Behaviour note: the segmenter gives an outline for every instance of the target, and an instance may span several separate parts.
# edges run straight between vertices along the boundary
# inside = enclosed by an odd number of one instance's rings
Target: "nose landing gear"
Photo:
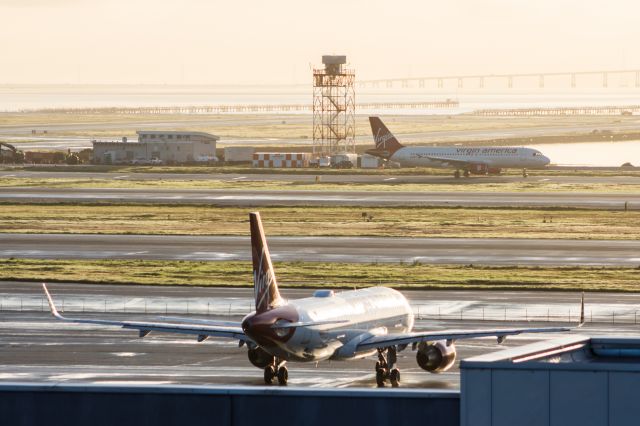
[[[525,178],[526,178],[528,177],[528,173],[526,168],[524,169],[523,169],[522,173],[522,177]]]
[[[392,387],[398,387],[400,382],[400,370],[394,367],[397,361],[397,351],[395,346],[382,349],[378,349],[378,361],[375,366],[376,376],[376,382],[379,387],[384,387],[386,379],[390,381]]]
[[[283,386],[287,385],[288,379],[288,370],[285,365],[287,361],[282,361],[275,359],[273,364],[268,365],[264,369],[264,378],[265,384],[269,385],[273,383],[273,379],[277,378],[279,385]]]

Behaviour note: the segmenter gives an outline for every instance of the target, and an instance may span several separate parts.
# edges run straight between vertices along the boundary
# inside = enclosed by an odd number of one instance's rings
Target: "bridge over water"
[[[614,70],[576,71],[556,72],[522,73],[479,74],[444,75],[417,77],[377,79],[367,80],[357,80],[358,87],[365,88],[437,88],[441,89],[455,87],[460,89],[464,88],[485,89],[491,84],[492,88],[501,87],[510,89],[521,86],[544,88],[551,81],[557,85],[573,88],[582,87],[597,87],[606,88],[615,87],[611,83],[617,80],[618,86],[622,86],[640,88],[640,69]]]

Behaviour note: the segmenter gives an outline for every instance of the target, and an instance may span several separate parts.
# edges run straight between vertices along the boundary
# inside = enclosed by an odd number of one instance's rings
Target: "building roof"
[[[179,145],[192,145],[195,141],[176,140],[160,141],[129,141],[125,142],[121,141],[99,141],[93,140],[91,144],[118,145],[129,145],[133,146],[154,145],[162,144]]]
[[[578,370],[582,369],[597,370],[627,370],[640,371],[640,341],[637,337],[615,336],[592,337],[581,335],[570,335],[511,348],[502,351],[485,354],[461,360],[460,365],[461,370],[468,369],[514,369],[537,370]]]
[[[221,138],[215,135],[210,134],[205,132],[179,131],[173,131],[151,130],[138,130],[136,133],[139,135],[178,135],[185,136],[183,135],[195,136],[199,136],[211,139],[217,141]]]

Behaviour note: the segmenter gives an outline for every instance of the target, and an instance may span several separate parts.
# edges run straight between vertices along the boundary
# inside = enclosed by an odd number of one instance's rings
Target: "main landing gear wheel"
[[[392,387],[398,387],[400,382],[400,373],[399,369],[395,368],[391,370],[390,375],[390,381],[392,385]]]
[[[375,366],[377,387],[384,387],[386,379],[390,381],[393,387],[398,387],[400,382],[400,370],[394,367],[397,361],[397,351],[395,346],[383,349],[378,349],[378,356],[379,360]]]
[[[288,379],[288,369],[284,366],[283,366],[278,369],[277,376],[279,385],[283,386],[287,385]]]
[[[464,170],[464,177],[466,178],[470,177],[470,171],[468,170]]]
[[[376,382],[378,387],[384,387],[385,385],[385,379],[386,373],[385,369],[381,368],[376,370]]]
[[[265,384],[269,384],[268,385],[272,384],[274,377],[276,377],[276,371],[274,366],[272,365],[268,365],[268,366],[264,368],[264,378]]]
[[[460,172],[461,171],[457,170],[454,173],[454,178],[459,179],[461,175],[460,176]]]

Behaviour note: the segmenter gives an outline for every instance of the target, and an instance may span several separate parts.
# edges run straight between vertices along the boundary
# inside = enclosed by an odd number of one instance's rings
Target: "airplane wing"
[[[496,336],[500,344],[507,336],[528,333],[544,333],[567,332],[572,330],[576,327],[547,327],[545,328],[517,328],[495,329],[463,330],[449,330],[425,332],[416,332],[400,334],[377,335],[363,341],[358,346],[358,351],[400,345],[405,345],[429,341],[445,340],[449,341]]]
[[[200,324],[214,326],[231,327],[241,325],[236,321],[231,321],[215,320],[194,318],[176,317],[162,316],[157,318],[162,321],[175,322],[181,323],[196,324]]]
[[[474,161],[474,162],[463,160],[444,157],[439,157],[427,155],[421,155],[421,158],[425,158],[433,161],[441,163],[443,165],[450,165],[458,167],[462,167],[469,166],[473,164],[485,164],[484,162],[478,161]]]
[[[57,310],[50,294],[45,284],[42,285],[47,298],[53,316],[60,320],[73,323],[92,324],[108,326],[119,326],[126,329],[131,329],[138,330],[140,337],[144,337],[151,332],[158,332],[188,334],[197,336],[198,341],[202,341],[209,337],[220,337],[234,339],[244,342],[253,343],[251,339],[244,334],[240,323],[225,322],[224,326],[212,323],[181,322],[155,322],[133,321],[122,321],[80,318],[69,318],[61,315]]]
[[[576,325],[572,327],[515,328],[493,329],[461,330],[451,330],[416,332],[398,334],[376,335],[364,340],[358,345],[357,350],[361,351],[400,345],[416,344],[422,342],[442,340],[447,340],[447,342],[452,342],[456,340],[495,336],[500,344],[507,338],[507,336],[531,333],[545,333],[568,332],[580,327],[584,324],[584,293],[581,298],[581,305],[580,322]]]

